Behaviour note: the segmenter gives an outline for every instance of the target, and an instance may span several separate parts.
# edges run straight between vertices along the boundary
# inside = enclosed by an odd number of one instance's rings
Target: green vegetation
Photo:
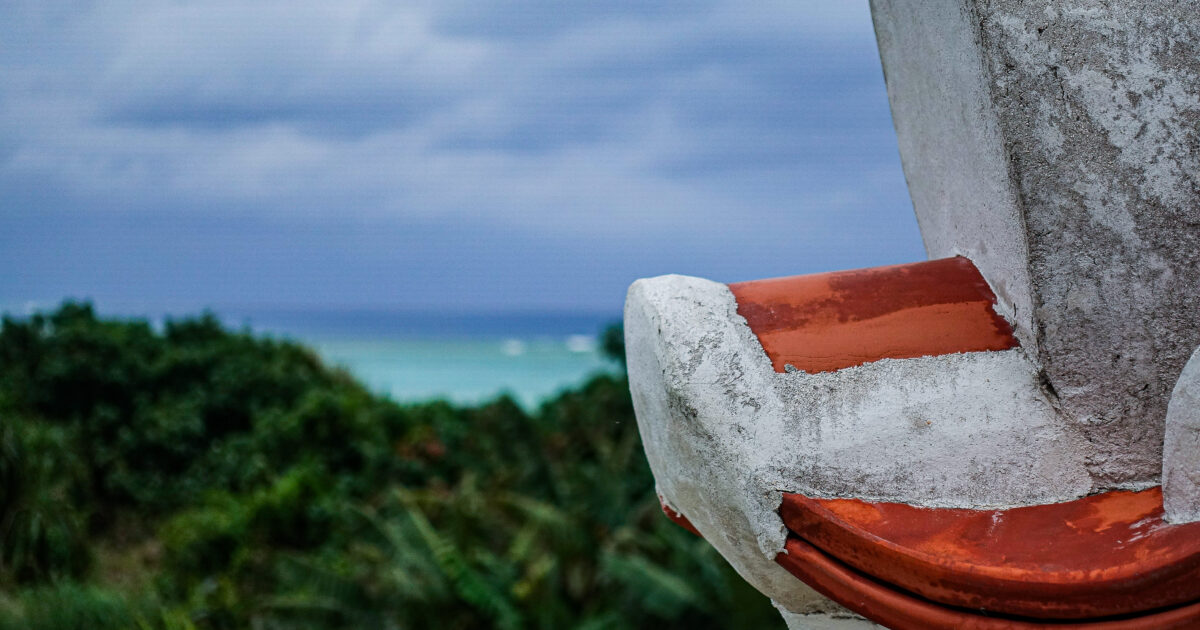
[[[5,318],[0,332],[0,629],[442,628],[741,628],[780,625],[767,601],[738,578],[707,544],[662,517],[637,433],[625,377],[600,376],[528,413],[506,397],[472,409],[439,402],[402,406],[370,393],[345,373],[326,367],[312,352],[297,344],[226,331],[212,315],[168,323],[158,332],[142,321],[99,320],[87,304],[67,303],[54,312],[19,320]],[[620,355],[620,334],[605,334],[604,347]]]

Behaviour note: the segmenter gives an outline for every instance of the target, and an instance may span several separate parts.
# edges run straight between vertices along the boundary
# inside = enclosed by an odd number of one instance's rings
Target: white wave
[[[593,352],[596,347],[596,338],[586,335],[571,335],[566,338],[565,345],[568,351],[578,353],[586,353]]]
[[[525,353],[526,349],[525,343],[518,339],[505,339],[501,346],[501,351],[507,356],[519,356]]]

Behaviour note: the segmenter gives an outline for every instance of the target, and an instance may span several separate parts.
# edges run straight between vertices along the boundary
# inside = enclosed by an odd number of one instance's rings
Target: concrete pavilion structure
[[[792,628],[1200,628],[1200,239],[1200,7],[1190,0],[872,0],[872,11],[905,172],[930,262],[727,285],[682,275],[639,280],[629,290],[625,314],[630,382],[646,451],[667,514],[705,538],[752,584],[772,598]]]

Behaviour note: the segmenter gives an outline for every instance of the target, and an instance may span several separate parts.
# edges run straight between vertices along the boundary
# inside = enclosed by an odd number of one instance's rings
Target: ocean
[[[454,314],[380,310],[254,310],[222,309],[217,313],[227,325],[250,328],[257,333],[296,340],[315,349],[329,363],[343,367],[376,392],[403,403],[439,399],[473,405],[507,392],[525,408],[534,409],[541,401],[596,374],[617,371],[618,365],[601,354],[597,339],[605,327],[620,320],[619,314],[542,312]]]

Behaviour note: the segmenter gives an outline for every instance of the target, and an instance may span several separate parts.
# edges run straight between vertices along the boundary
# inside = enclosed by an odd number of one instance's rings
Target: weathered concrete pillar
[[[1200,342],[1200,7],[1192,0],[870,0],[904,169],[929,257],[964,255],[974,261],[999,296],[999,311],[1014,322],[1018,338],[1040,368],[1043,390],[1089,444],[1088,466],[1098,488],[1146,485],[1158,479],[1167,402],[1183,365]]]

